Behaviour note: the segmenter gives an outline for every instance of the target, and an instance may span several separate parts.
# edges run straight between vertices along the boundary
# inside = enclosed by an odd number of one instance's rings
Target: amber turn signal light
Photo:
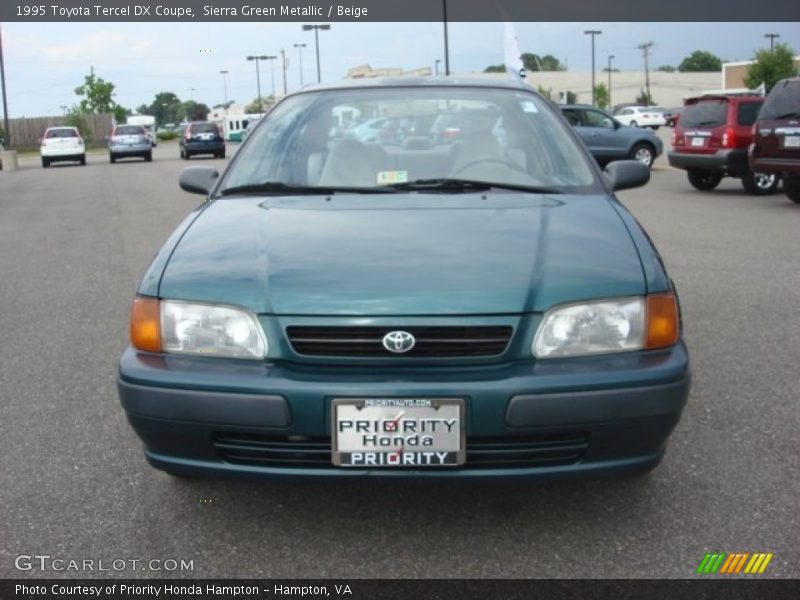
[[[645,348],[652,349],[667,347],[677,343],[679,336],[679,322],[677,302],[674,294],[669,293],[649,295],[646,298],[646,311],[647,333]]]
[[[157,352],[161,352],[159,300],[155,298],[137,297],[133,303],[130,322],[130,336],[132,345],[139,350]]]

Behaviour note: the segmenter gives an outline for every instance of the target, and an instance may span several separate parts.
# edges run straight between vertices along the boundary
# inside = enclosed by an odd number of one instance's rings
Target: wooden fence
[[[49,127],[64,126],[67,116],[53,116],[49,117],[17,118],[9,120],[9,133],[6,146],[17,150],[29,150],[38,149],[40,142],[45,130]],[[106,136],[110,135],[113,127],[113,118],[111,114],[88,114],[83,117],[87,127],[87,131],[80,131],[91,145],[104,144]]]

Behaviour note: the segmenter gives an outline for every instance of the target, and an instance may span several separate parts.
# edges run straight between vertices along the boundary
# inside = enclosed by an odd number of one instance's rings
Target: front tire
[[[790,183],[784,182],[784,186],[785,192],[788,198],[794,202],[800,204],[800,182],[794,182]]]
[[[779,175],[772,173],[755,173],[749,170],[741,179],[742,187],[750,194],[759,196],[772,194],[778,186],[779,182]]]
[[[42,164],[43,168],[47,168],[50,166],[50,162],[48,158],[42,157]]]
[[[152,162],[152,152],[148,152],[148,153],[144,155],[144,160],[147,162]]]
[[[111,164],[114,164],[116,161],[116,157],[112,154],[109,155],[109,160]]]
[[[711,171],[695,170],[689,170],[687,174],[690,184],[698,190],[703,191],[709,191],[714,189],[718,186],[722,179],[722,174]]]
[[[640,162],[649,168],[652,168],[655,157],[655,151],[651,145],[644,143],[638,143],[631,149],[630,158],[639,162]]]
[[[85,166],[86,164],[86,159],[85,155],[80,158],[80,164],[81,166]]]

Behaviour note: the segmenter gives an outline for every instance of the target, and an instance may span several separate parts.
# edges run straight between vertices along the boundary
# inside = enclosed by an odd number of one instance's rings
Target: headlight
[[[132,346],[145,351],[256,359],[261,359],[266,356],[268,348],[266,337],[255,315],[245,310],[234,307],[158,299],[149,297],[137,297],[133,305],[130,330]]]
[[[162,349],[166,352],[195,354],[243,358],[263,358],[267,352],[267,341],[260,325],[254,315],[244,310],[230,307],[166,300],[161,302],[160,316]]]
[[[595,354],[643,349],[645,337],[645,303],[643,298],[626,298],[617,300],[606,300],[582,304],[563,306],[548,311],[538,329],[533,346],[533,353],[538,358],[560,357]]]
[[[679,322],[676,298],[672,293],[666,293],[632,298],[610,299],[556,307],[547,312],[537,331],[532,347],[533,354],[538,358],[549,358],[588,355],[661,348],[675,344],[679,337]]]

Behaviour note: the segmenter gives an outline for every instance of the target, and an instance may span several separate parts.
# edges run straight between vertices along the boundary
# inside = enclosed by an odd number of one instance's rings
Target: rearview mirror
[[[207,196],[213,187],[220,174],[215,169],[208,167],[187,167],[182,171],[179,182],[181,189],[190,193],[202,194]]]
[[[604,175],[613,190],[616,191],[634,188],[643,186],[648,183],[650,176],[650,168],[639,161],[631,160],[613,161],[607,165],[604,170]]]

